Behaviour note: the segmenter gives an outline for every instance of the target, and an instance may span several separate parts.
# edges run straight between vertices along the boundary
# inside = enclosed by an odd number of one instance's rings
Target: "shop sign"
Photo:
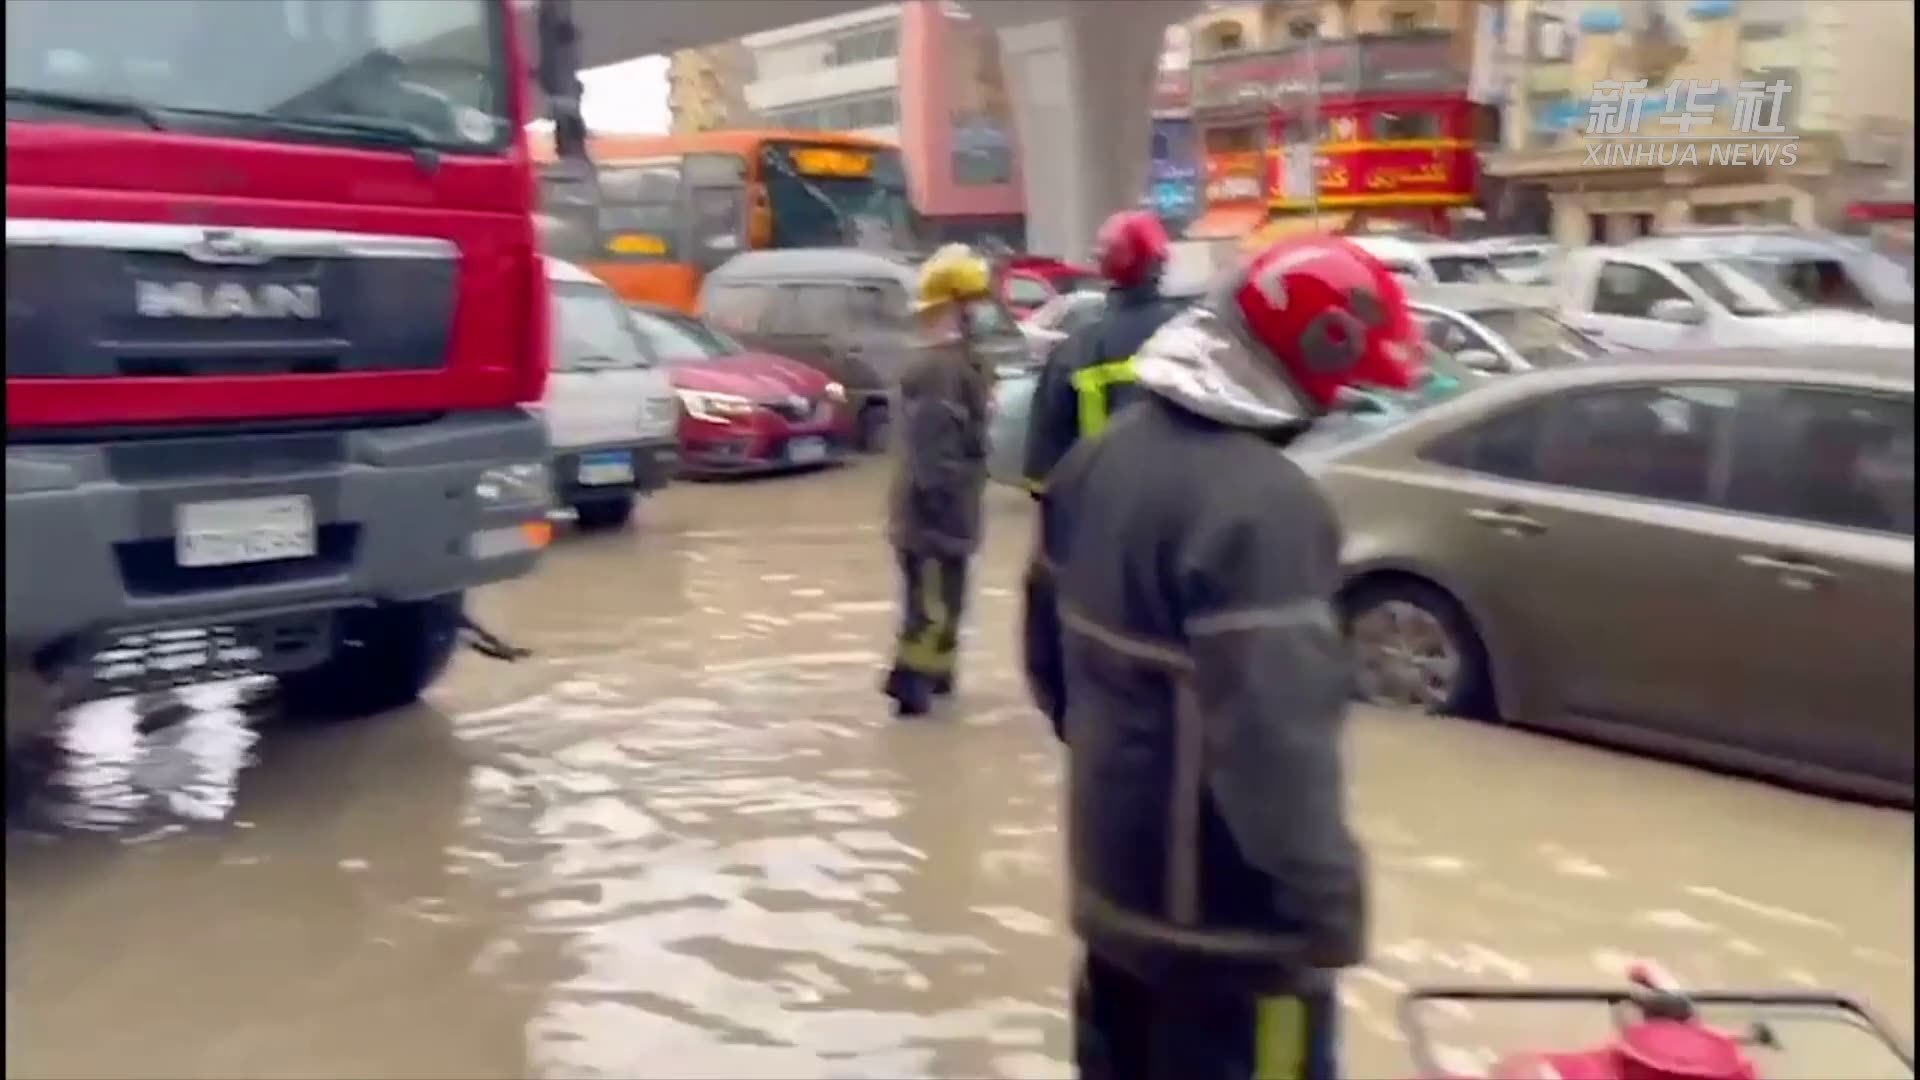
[[[1330,42],[1311,48],[1299,46],[1241,54],[1195,62],[1192,68],[1191,100],[1193,109],[1225,109],[1276,104],[1304,99],[1313,93],[1316,72],[1321,96],[1351,95],[1358,84],[1357,49],[1352,42]]]
[[[1471,149],[1417,149],[1380,146],[1317,154],[1315,159],[1316,185],[1319,198],[1330,205],[1391,205],[1402,198],[1410,203],[1428,203],[1441,196],[1471,198],[1476,176]],[[1274,205],[1289,206],[1305,205],[1309,200],[1288,189],[1283,159],[1271,194]]]
[[[1424,31],[1414,33],[1373,36],[1362,39],[1359,51],[1357,94],[1380,95],[1411,93],[1465,93],[1468,73],[1455,58],[1453,34],[1447,31]]]
[[[1207,156],[1204,195],[1209,206],[1247,202],[1258,203],[1265,199],[1269,190],[1268,178],[1263,155],[1256,152],[1237,152],[1233,153],[1215,153]]]

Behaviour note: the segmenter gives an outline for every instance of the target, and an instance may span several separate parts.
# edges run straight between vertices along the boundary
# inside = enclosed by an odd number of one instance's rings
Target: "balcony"
[[[1191,99],[1194,112],[1262,108],[1283,102],[1300,102],[1317,90],[1322,99],[1415,94],[1465,94],[1469,77],[1456,34],[1447,30],[1424,30],[1405,33],[1369,35],[1314,43],[1290,42],[1283,46],[1194,60],[1191,66]]]

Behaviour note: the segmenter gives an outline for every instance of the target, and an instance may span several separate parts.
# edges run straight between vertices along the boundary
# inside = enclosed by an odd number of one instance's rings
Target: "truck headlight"
[[[491,507],[526,506],[532,508],[546,507],[550,502],[552,494],[550,471],[544,463],[523,463],[487,468],[481,473],[475,485],[475,494],[482,504]]]
[[[844,404],[848,398],[844,387],[840,382],[829,382],[825,388],[824,395],[828,401],[837,404]]]

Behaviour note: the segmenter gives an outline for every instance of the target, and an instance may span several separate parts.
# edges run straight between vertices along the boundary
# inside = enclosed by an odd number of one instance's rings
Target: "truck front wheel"
[[[288,711],[294,715],[354,720],[411,704],[446,671],[459,641],[463,612],[463,593],[423,601],[380,604],[370,608],[349,609],[336,615],[333,650],[328,660],[315,667],[279,676],[280,697]]]

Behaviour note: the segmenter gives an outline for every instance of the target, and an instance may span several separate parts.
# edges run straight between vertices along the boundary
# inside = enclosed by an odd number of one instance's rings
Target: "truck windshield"
[[[8,120],[143,124],[152,127],[248,137],[428,147],[456,152],[499,153],[512,137],[503,40],[503,4],[488,0],[5,0]]]

